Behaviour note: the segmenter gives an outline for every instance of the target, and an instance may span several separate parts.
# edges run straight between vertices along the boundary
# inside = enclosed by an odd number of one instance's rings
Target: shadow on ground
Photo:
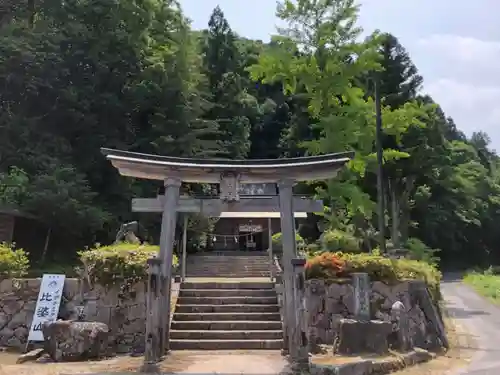
[[[474,310],[449,306],[446,306],[446,309],[449,315],[454,319],[466,319],[475,316],[489,316],[490,314],[491,313],[480,310]]]

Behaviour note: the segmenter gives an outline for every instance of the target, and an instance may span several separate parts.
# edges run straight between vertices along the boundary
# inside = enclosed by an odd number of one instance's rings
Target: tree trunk
[[[44,264],[45,262],[48,250],[50,238],[51,236],[51,231],[52,231],[51,227],[49,227],[47,232],[43,250],[41,257],[41,264]]]
[[[400,239],[402,243],[406,243],[409,237],[410,215],[410,204],[409,200],[415,184],[415,176],[411,176],[405,179],[405,187],[401,199],[401,204],[400,211],[401,209],[400,228]]]
[[[388,180],[391,209],[391,241],[395,249],[400,249],[400,214],[397,187],[396,183],[394,181]]]

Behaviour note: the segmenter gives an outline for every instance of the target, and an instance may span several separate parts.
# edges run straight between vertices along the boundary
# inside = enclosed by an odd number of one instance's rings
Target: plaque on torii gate
[[[170,303],[174,234],[176,225],[177,212],[199,212],[210,215],[226,211],[239,210],[259,212],[255,199],[247,199],[239,196],[240,184],[265,183],[276,183],[278,187],[278,197],[263,198],[258,204],[267,211],[279,210],[281,222],[283,253],[283,270],[285,306],[284,313],[284,333],[285,349],[288,349],[292,360],[301,360],[300,356],[304,356],[304,351],[299,351],[296,343],[301,342],[303,333],[298,331],[294,291],[294,272],[292,261],[297,255],[295,235],[294,212],[299,211],[312,212],[319,211],[320,202],[293,197],[292,187],[297,182],[315,180],[325,180],[335,177],[338,172],[352,157],[353,153],[340,153],[309,157],[269,160],[233,160],[182,158],[137,153],[103,148],[102,152],[123,176],[164,181],[165,193],[163,197],[151,200],[135,200],[133,204],[140,209],[149,205],[151,212],[162,212],[159,263],[159,273],[161,274],[160,303],[156,304],[158,311],[150,311],[149,319],[158,319],[157,324],[147,324],[146,341],[146,348],[156,341],[150,339],[150,335],[159,335],[160,354],[169,350],[169,333]],[[180,197],[180,187],[182,182],[220,184],[220,200],[202,200]],[[148,358],[147,351],[145,361],[157,362],[158,358]],[[303,205],[309,207],[294,207]]]

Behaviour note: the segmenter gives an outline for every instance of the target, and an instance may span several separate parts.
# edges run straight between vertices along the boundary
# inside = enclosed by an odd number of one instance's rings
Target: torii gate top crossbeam
[[[348,152],[307,157],[280,159],[231,160],[221,159],[180,158],[138,153],[112,149],[102,148],[102,152],[119,171],[121,175],[138,178],[157,180],[164,180],[168,178],[176,178],[189,183],[219,183],[223,172],[231,171],[238,174],[240,183],[273,183],[283,179],[298,181],[329,179],[335,177],[339,169],[343,166],[353,157],[353,153]]]

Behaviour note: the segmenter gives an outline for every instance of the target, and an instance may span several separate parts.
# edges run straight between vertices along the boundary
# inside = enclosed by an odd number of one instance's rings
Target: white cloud
[[[423,88],[440,104],[446,113],[454,119],[460,129],[469,135],[475,131],[485,131],[491,136],[493,148],[500,150],[500,109],[498,105],[500,93],[500,42],[480,40],[475,38],[444,34],[436,34],[418,41],[418,48],[433,64],[433,76]]]
[[[488,133],[492,140],[492,148],[500,151],[500,108],[498,108],[498,99],[500,96],[500,86],[478,86],[466,83],[448,79],[441,79],[427,84],[424,91],[431,95],[442,107],[446,114],[452,117],[462,131],[469,135],[473,132],[478,131],[484,131]]]
[[[463,63],[476,63],[489,62],[496,66],[495,61],[500,58],[500,42],[490,41],[486,41],[474,38],[455,35],[439,34],[434,34],[427,38],[419,40],[420,45],[431,49],[440,54],[444,54]]]

